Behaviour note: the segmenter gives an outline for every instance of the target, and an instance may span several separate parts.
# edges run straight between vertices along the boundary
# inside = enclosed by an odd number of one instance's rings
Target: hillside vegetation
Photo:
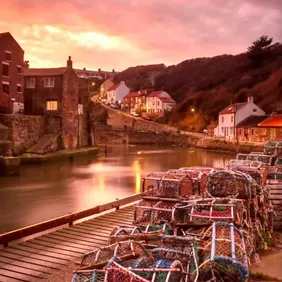
[[[200,131],[217,118],[218,112],[232,102],[244,102],[249,94],[253,95],[255,102],[260,106],[268,113],[282,106],[282,44],[268,45],[272,42],[265,36],[253,43],[248,52],[237,55],[223,55],[210,58],[200,58],[183,61],[179,64],[166,67],[163,65],[155,65],[131,67],[114,77],[116,82],[123,80],[134,90],[151,87],[158,89],[163,89],[169,93],[177,102],[177,106],[168,118],[170,124],[176,125],[183,129],[194,130]],[[190,111],[194,107],[194,112]],[[258,46],[261,43],[263,47]]]

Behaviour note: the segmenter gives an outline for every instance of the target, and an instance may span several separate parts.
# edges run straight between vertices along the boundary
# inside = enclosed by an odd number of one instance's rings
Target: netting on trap
[[[150,196],[156,196],[162,177],[167,173],[165,172],[153,172],[143,178],[142,193],[143,195]]]
[[[193,193],[193,181],[190,176],[178,170],[177,171],[168,173],[164,175],[162,179],[158,190],[157,191],[157,196],[161,197],[170,198],[176,198],[181,199],[190,197]]]
[[[125,267],[113,260],[110,261],[106,268],[107,272],[107,281],[116,282],[114,281],[147,282],[179,282],[184,281],[185,277],[184,270],[183,266],[180,261],[173,261],[173,262],[162,259],[157,260],[152,263],[152,260],[147,258],[145,260],[141,258],[133,267]]]
[[[194,223],[200,224],[204,224],[211,223],[215,221],[220,221],[231,222],[238,226],[242,226],[244,222],[247,218],[246,203],[242,200],[226,198],[205,198],[207,199],[202,199],[187,201],[175,205],[172,214],[172,219],[171,223],[174,225]]]
[[[209,240],[203,242],[204,253],[202,262],[199,266],[199,270],[203,272],[208,271],[213,268],[215,268],[229,275],[229,276],[236,277],[235,281],[244,281],[248,275],[248,263],[246,251],[245,243],[243,235],[239,229],[235,227],[232,223],[220,222],[214,222],[213,225],[206,231],[212,235]]]
[[[83,255],[81,263],[81,267],[86,266],[90,266],[94,269],[95,268],[102,268],[114,255],[120,259],[124,259],[148,255],[147,250],[143,247],[141,243],[131,240],[129,241],[124,241],[106,246],[87,253]]]
[[[211,167],[200,166],[194,166],[190,167],[183,167],[179,169],[190,169],[200,171],[208,175],[215,172],[216,171],[220,169]]]
[[[158,202],[146,199],[141,199],[136,205],[134,215],[134,224],[155,224],[153,225],[160,224],[169,223],[171,220],[171,216],[173,208],[175,204],[175,202],[165,201],[158,201]]]
[[[204,172],[199,170],[186,168],[182,168],[178,170],[182,172],[183,172],[191,177],[191,178],[193,182],[193,189],[192,194],[195,195],[199,195],[203,196],[205,191],[206,185],[208,178],[208,177],[207,173]]]
[[[106,282],[106,271],[102,270],[98,270],[80,271],[79,270],[75,272],[72,279],[72,282]]]
[[[231,171],[221,170],[223,171],[218,171],[208,176],[207,189],[206,191],[209,197],[233,197],[237,198],[244,199],[250,198],[255,196],[259,193],[257,192],[258,186],[251,176],[245,173],[238,171]]]
[[[159,239],[161,235],[169,234],[173,233],[171,228],[168,224],[158,225],[154,225],[150,224],[146,226],[130,227],[122,227],[124,226],[114,228],[109,237],[109,244],[111,244],[122,241],[132,240],[141,241],[145,241],[146,244],[152,244],[156,243]]]

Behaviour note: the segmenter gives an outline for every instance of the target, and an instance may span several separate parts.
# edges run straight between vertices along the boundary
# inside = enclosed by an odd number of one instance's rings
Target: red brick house
[[[61,120],[61,125],[62,147],[66,149],[72,149],[83,146],[88,144],[79,144],[80,137],[79,132],[81,127],[79,123],[79,115],[85,114],[84,105],[88,100],[86,96],[88,95],[87,88],[87,84],[83,80],[78,77],[73,68],[71,57],[69,57],[66,67],[56,68],[40,69],[24,68],[24,80],[25,94],[24,98],[25,108],[25,114],[32,115],[51,115],[59,117]]]
[[[146,111],[146,99],[147,95],[148,95],[154,91],[150,89],[144,89],[138,91],[129,93],[128,95],[124,97],[123,101],[124,105],[124,108],[131,112],[132,111]]]
[[[274,113],[269,117],[258,124],[258,125],[260,129],[264,129],[266,131],[269,138],[269,140],[278,140],[276,141],[282,140],[282,114],[280,113]]]
[[[22,113],[24,108],[23,89],[23,76],[22,69],[24,61],[24,52],[21,47],[9,32],[4,33],[0,33],[0,61],[1,65],[0,82],[0,113]]]

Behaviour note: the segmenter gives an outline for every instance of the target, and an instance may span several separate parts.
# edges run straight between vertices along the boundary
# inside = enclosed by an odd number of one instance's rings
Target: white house
[[[255,104],[252,96],[249,96],[247,102],[242,103],[238,103],[232,104],[228,106],[221,111],[218,116],[218,126],[214,130],[214,135],[220,137],[235,139],[236,137],[236,128],[237,124],[248,117],[252,115],[259,115],[257,116],[265,115],[265,112],[259,107]]]
[[[160,114],[164,112],[166,110],[170,111],[175,105],[176,104],[175,102],[167,92],[163,91],[155,91],[153,92],[147,96],[146,103],[146,109],[147,113],[152,114],[157,113],[155,114]]]
[[[130,90],[127,86],[126,86],[124,81],[122,81],[119,83],[114,85],[108,89],[107,94],[107,103],[112,104],[121,104],[125,96],[129,94]]]

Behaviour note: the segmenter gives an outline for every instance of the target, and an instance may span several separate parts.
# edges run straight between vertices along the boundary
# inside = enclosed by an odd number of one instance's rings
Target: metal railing
[[[114,209],[118,210],[121,206],[135,202],[141,198],[140,193],[138,193],[112,202],[101,205],[88,209],[72,213],[62,216],[49,220],[22,228],[12,231],[0,234],[0,245],[4,245],[6,248],[10,242],[17,240],[51,229],[67,224],[71,227],[75,221],[95,215],[109,210]]]

